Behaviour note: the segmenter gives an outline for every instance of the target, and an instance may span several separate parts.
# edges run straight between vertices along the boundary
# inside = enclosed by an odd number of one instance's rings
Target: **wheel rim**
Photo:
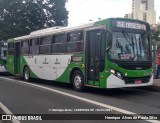
[[[74,84],[76,88],[80,88],[82,84],[82,81],[80,76],[78,75],[76,76],[75,76],[74,80]]]
[[[25,70],[25,79],[28,80],[29,78],[29,70],[27,70],[29,69]]]

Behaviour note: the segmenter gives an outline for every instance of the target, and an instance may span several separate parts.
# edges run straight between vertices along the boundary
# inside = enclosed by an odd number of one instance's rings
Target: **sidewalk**
[[[160,92],[160,78],[158,79],[154,79],[153,85],[151,86],[143,87],[140,89],[143,89],[155,92]]]
[[[153,85],[158,86],[160,86],[160,78],[158,79],[154,79],[154,81]]]
[[[159,92],[160,90],[160,78],[158,79],[154,79],[153,86],[157,86],[155,87],[159,88]]]

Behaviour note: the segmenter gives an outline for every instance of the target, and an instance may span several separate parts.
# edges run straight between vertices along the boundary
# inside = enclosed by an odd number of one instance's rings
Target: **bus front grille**
[[[136,78],[130,77],[123,77],[123,79],[125,82],[125,84],[135,84],[137,80],[138,81],[141,82],[143,84],[144,83],[148,83],[150,81],[151,77],[149,76],[145,77],[134,77]]]

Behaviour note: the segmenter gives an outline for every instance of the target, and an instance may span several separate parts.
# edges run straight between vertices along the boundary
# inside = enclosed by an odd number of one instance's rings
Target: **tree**
[[[32,31],[38,30],[43,28],[57,26],[67,26],[68,24],[68,12],[65,7],[67,0],[0,0],[0,36],[3,40],[7,40],[7,39],[16,37],[29,34]]]

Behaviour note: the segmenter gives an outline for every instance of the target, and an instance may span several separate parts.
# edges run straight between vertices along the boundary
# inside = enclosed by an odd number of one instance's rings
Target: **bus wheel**
[[[73,76],[72,81],[73,87],[76,91],[80,91],[80,92],[84,91],[85,88],[84,83],[84,79],[83,75],[81,71],[78,70],[74,72],[72,78]]]
[[[24,75],[23,76],[25,81],[28,81],[26,82],[30,81],[30,77],[29,73],[30,73],[29,67],[25,67],[24,71]]]

